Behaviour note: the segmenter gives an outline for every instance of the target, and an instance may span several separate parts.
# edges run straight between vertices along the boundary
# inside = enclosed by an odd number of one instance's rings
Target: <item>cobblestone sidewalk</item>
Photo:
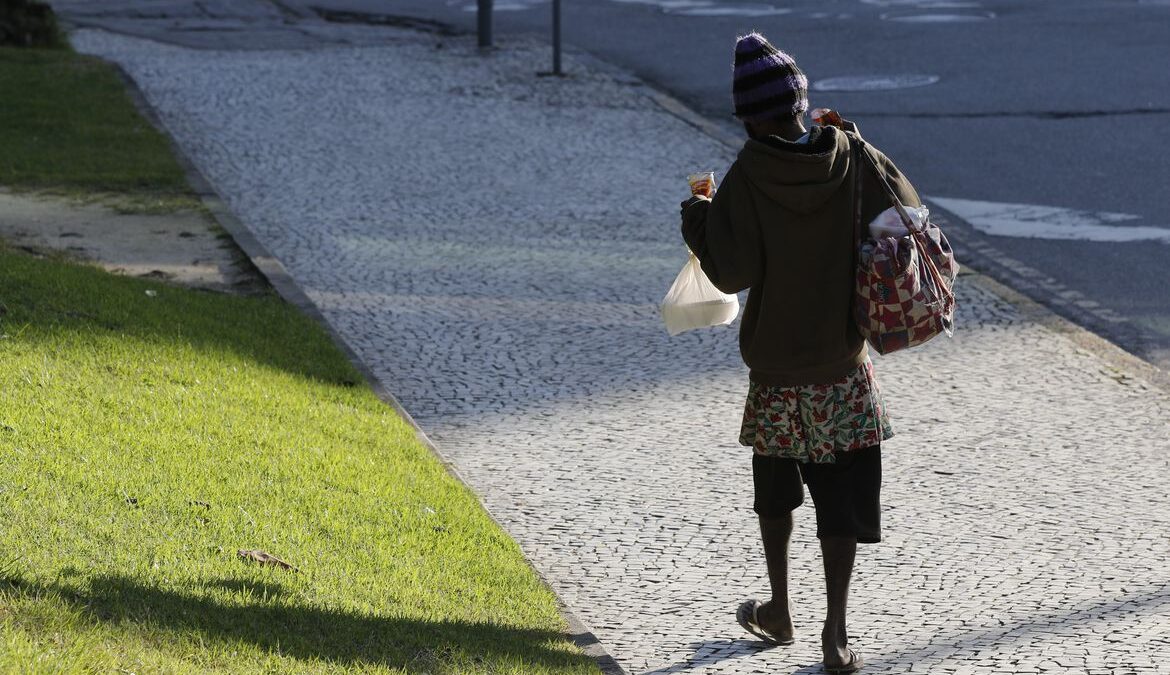
[[[444,39],[388,30],[377,34],[379,45],[272,51],[196,51],[90,30],[75,34],[77,48],[119,61],[133,76],[179,142],[241,218],[286,266],[330,321],[448,455],[561,596],[630,673],[816,673],[823,589],[810,507],[800,508],[791,559],[797,645],[764,650],[733,621],[736,603],[768,588],[751,503],[749,451],[735,444],[746,379],[732,329],[709,330],[667,338],[656,305],[686,257],[676,225],[687,172],[728,166],[728,150],[660,109],[637,83],[573,63],[570,79],[536,78],[548,50],[519,41],[484,59],[466,38]],[[870,673],[1170,673],[1170,510],[1166,505],[1170,401],[969,281],[960,285],[959,333],[915,351],[876,361],[898,435],[886,445],[885,542],[859,551],[852,607],[852,642],[868,659]]]

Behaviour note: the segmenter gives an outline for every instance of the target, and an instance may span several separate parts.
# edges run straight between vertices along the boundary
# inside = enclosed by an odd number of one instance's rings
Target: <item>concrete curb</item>
[[[1111,377],[1126,384],[1128,380],[1140,380],[1162,390],[1164,394],[1170,395],[1170,374],[1124,349],[1105,338],[1061,316],[1039,302],[983,273],[973,272],[962,277],[994,294],[1015,307],[1024,319],[1041,325],[1067,339],[1077,347],[1093,354],[1102,360],[1112,370]]]
[[[397,398],[362,360],[341,334],[337,332],[284,266],[234,214],[192,160],[176,142],[159,115],[130,75],[119,64],[107,61],[119,73],[136,108],[151,124],[165,135],[192,188],[215,220],[229,235],[253,265],[283,299],[311,318],[326,330],[334,343],[364,378],[378,398],[391,407],[412,427],[416,436],[440,461],[448,473],[468,489],[491,520],[504,532],[508,531],[453,463],[426,434]],[[588,626],[572,612],[556,592],[546,576],[525,557],[530,567],[557,599],[559,612],[568,626],[567,637],[595,662],[603,675],[627,675]]]

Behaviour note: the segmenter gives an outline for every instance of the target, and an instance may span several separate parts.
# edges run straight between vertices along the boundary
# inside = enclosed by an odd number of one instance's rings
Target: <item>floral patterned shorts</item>
[[[784,387],[750,383],[739,442],[762,455],[793,458],[803,462],[830,463],[835,462],[835,454],[877,445],[894,435],[888,419],[871,361],[867,360],[852,373],[833,384]]]

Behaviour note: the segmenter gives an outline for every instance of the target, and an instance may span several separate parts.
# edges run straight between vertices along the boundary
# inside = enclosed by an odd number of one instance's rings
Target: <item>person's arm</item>
[[[713,199],[698,197],[683,203],[681,233],[688,246],[699,260],[704,272],[712,283],[724,293],[736,293],[758,283],[763,267],[763,259],[759,228],[745,183],[733,164]]]

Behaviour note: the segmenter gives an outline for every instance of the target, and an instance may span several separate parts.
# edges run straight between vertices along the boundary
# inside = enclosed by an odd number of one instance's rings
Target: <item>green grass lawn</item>
[[[198,208],[199,203],[188,186],[183,171],[171,154],[168,140],[140,116],[125,92],[125,86],[114,69],[100,60],[63,49],[23,49],[0,47],[0,186],[60,194],[77,198],[110,201],[119,208],[132,211],[163,211],[176,208]]]
[[[0,427],[0,672],[596,672],[595,666],[565,639],[553,596],[524,561],[517,546],[488,518],[471,493],[448,475],[402,420],[376,398],[320,328],[275,297],[243,298],[191,291],[108,274],[92,267],[16,253],[0,249]],[[238,549],[262,549],[300,568],[295,572],[242,560]]]

